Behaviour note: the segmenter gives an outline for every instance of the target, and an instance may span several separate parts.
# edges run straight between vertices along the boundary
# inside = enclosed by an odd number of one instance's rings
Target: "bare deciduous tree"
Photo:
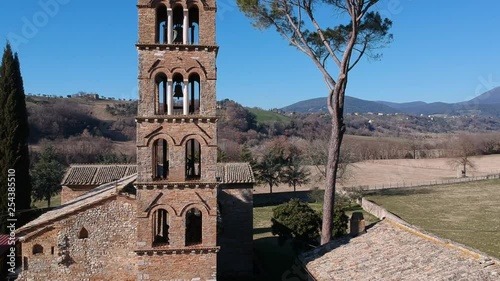
[[[472,135],[466,134],[459,134],[451,143],[451,150],[454,151],[454,156],[456,157],[449,159],[448,164],[454,169],[460,168],[462,177],[466,177],[468,169],[475,169],[475,165],[470,157],[473,156],[478,155],[479,151],[477,140]]]

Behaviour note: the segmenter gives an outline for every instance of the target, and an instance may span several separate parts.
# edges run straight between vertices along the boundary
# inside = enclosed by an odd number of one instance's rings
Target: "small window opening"
[[[200,77],[197,73],[190,75],[189,80],[189,87],[190,98],[189,113],[192,114],[199,114],[200,106],[201,88],[200,81]]]
[[[185,157],[186,163],[186,179],[201,179],[201,146],[199,142],[193,139],[186,141],[186,153]]]
[[[176,44],[182,44],[183,42],[183,23],[184,19],[183,10],[182,6],[178,6],[174,8],[172,12],[173,12],[173,43]]]
[[[155,81],[157,102],[156,111],[157,114],[167,114],[168,110],[168,105],[169,101],[167,96],[168,92],[168,81],[167,76],[163,73],[159,73],[156,77]]]
[[[200,210],[196,208],[191,208],[186,214],[186,236],[185,238],[186,242],[186,246],[194,245],[202,243],[202,214]]]
[[[153,144],[153,163],[154,161],[153,168],[153,178],[157,180],[167,179],[169,172],[168,149],[168,142],[164,139],[157,139]]]
[[[55,249],[55,248],[53,245],[51,248],[51,255],[54,255]]]
[[[88,232],[85,227],[82,227],[82,228],[79,233],[78,236],[79,239],[83,239],[88,238],[88,234],[89,236]]]
[[[190,36],[189,40],[190,44],[194,45],[199,44],[199,12],[198,7],[194,6],[189,9],[189,36]]]
[[[173,106],[174,114],[182,115],[184,111],[184,83],[183,76],[179,74],[175,74],[173,77],[173,87],[174,91],[173,96],[174,101],[173,102]]]
[[[33,255],[43,254],[43,246],[39,245],[40,244],[35,244],[33,247],[32,251]]]
[[[168,244],[169,242],[169,230],[168,217],[168,213],[167,211],[163,209],[158,209],[160,210],[155,211],[153,215],[153,243],[158,244]]]
[[[163,44],[167,43],[167,17],[168,19],[167,12],[167,8],[163,5],[161,5],[157,8],[156,13],[156,33],[155,42],[158,43]]]

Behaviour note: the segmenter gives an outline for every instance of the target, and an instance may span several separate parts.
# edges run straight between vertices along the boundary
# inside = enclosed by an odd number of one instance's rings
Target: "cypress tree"
[[[9,43],[7,43],[2,59],[0,67],[0,155],[0,201],[1,207],[0,230],[5,232],[6,216],[8,215],[7,208],[7,185],[8,169],[15,169],[15,201],[16,217],[18,220],[18,226],[27,221],[28,217],[19,211],[31,209],[31,180],[29,172],[29,161],[28,138],[29,134],[28,119],[23,82],[18,55],[13,53]]]

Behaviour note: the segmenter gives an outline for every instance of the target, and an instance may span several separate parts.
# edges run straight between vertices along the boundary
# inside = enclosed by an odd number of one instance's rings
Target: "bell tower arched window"
[[[168,222],[169,220],[168,213],[165,209],[159,209],[153,213],[153,243],[156,244],[168,244],[169,242],[169,226]]]
[[[201,175],[201,146],[199,142],[194,139],[191,139],[186,142],[186,154],[185,158],[186,162],[186,179],[197,180],[195,179],[200,179]]]
[[[171,96],[172,86],[170,82],[168,81],[167,77],[164,73],[160,73],[156,76],[155,81],[155,88],[157,100],[156,110],[156,114],[165,114],[169,113],[169,106],[171,102]]]
[[[182,6],[175,6],[172,12],[173,14],[173,37],[172,39],[174,44],[183,44],[184,40],[183,38],[184,36],[184,11]]]
[[[188,81],[183,79],[183,75],[176,73],[173,77],[173,89],[174,93],[173,96],[174,101],[173,102],[173,108],[174,114],[178,114],[189,115],[189,100],[188,85]]]
[[[196,73],[189,75],[189,87],[190,98],[189,113],[192,114],[198,114],[200,109],[200,101],[201,93],[200,80],[200,76]]]
[[[167,43],[168,37],[168,17],[167,8],[163,5],[159,5],[156,10],[156,33],[155,42],[158,43],[163,44]]]
[[[192,208],[186,212],[186,227],[185,240],[186,246],[194,245],[202,243],[202,212],[196,208]]]
[[[197,6],[193,5],[189,10],[189,43],[192,44],[199,44],[199,11]]]
[[[167,179],[169,172],[168,149],[168,145],[166,140],[162,139],[157,139],[153,144],[153,179],[158,180]]]

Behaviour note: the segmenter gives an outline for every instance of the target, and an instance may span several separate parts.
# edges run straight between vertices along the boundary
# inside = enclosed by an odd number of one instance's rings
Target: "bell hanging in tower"
[[[179,83],[178,82],[175,86],[174,91],[174,97],[177,98],[182,98],[183,96],[183,92],[182,85]]]

